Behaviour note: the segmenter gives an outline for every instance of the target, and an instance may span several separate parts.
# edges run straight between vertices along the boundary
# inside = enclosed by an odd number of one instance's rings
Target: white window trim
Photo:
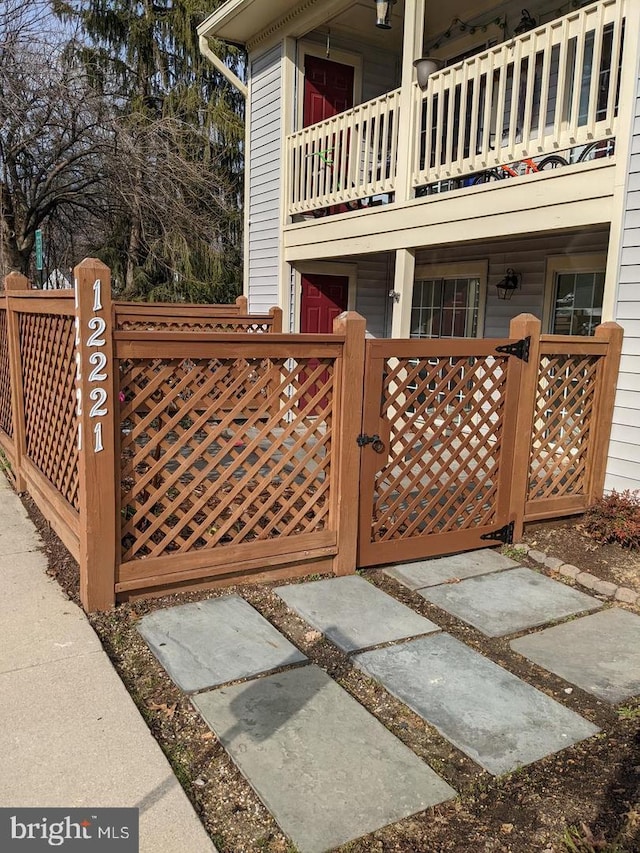
[[[557,273],[571,272],[580,273],[601,273],[606,274],[607,258],[606,253],[583,253],[585,254],[548,256],[546,262],[543,316],[542,327],[545,333],[552,333],[551,329],[554,312],[556,286],[555,282]]]
[[[417,280],[465,278],[478,278],[480,283],[479,288],[476,338],[484,337],[488,272],[489,263],[488,259],[473,261],[463,261],[455,263],[421,264],[415,266],[414,285]],[[412,286],[411,305],[413,304],[413,288]]]
[[[331,48],[329,57],[327,57],[325,45],[300,39],[298,43],[298,57],[296,81],[296,99],[297,103],[296,112],[296,127],[301,130],[303,123],[304,77],[305,57],[308,55],[349,66],[354,68],[354,81],[353,102],[355,106],[362,102],[362,70],[363,62],[362,55],[339,49]]]

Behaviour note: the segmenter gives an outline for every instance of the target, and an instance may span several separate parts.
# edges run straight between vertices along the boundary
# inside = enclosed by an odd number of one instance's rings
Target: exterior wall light
[[[395,0],[390,0],[386,3],[385,0],[377,0],[375,1],[377,15],[376,26],[381,29],[391,29],[391,7],[395,2]]]
[[[520,35],[536,27],[537,23],[535,19],[531,17],[530,13],[524,8],[521,13],[522,17],[514,32],[515,35]]]
[[[498,295],[498,299],[509,301],[510,300],[515,290],[520,286],[522,277],[520,273],[515,272],[513,268],[507,268],[505,277],[500,281],[496,285]]]
[[[423,57],[414,61],[412,65],[416,68],[417,81],[419,88],[423,91],[427,90],[430,75],[436,72],[442,68],[442,62],[441,60],[428,57]]]

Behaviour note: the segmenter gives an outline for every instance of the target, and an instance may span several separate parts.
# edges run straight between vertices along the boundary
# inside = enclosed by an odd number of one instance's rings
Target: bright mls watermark
[[[134,808],[73,808],[69,809],[53,808],[0,808],[0,851],[10,853],[39,853],[43,851],[60,850],[66,853],[93,853],[139,853],[139,811]]]

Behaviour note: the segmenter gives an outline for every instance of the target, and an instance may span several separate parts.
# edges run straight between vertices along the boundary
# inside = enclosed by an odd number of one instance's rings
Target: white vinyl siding
[[[636,99],[635,118],[623,229],[619,285],[614,319],[623,327],[625,333],[607,469],[606,488],[620,490],[640,488],[640,254],[640,99]]]
[[[248,159],[249,201],[248,252],[249,307],[251,312],[264,313],[278,303],[279,247],[280,224],[282,97],[282,66],[281,45],[277,45],[264,54],[250,57],[250,147]]]
[[[388,295],[393,286],[393,254],[375,254],[356,258],[358,270],[357,274],[356,303],[355,310],[367,319],[367,333],[374,338],[390,336],[391,306],[391,300]]]

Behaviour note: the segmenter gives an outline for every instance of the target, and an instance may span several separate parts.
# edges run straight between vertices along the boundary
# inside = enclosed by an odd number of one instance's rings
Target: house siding
[[[390,336],[391,308],[391,301],[388,295],[393,286],[393,254],[381,253],[357,258],[357,264],[358,268],[355,310],[367,319],[367,334],[375,338]]]
[[[640,488],[640,426],[638,414],[640,407],[640,97],[635,100],[635,115],[625,207],[623,214],[623,228],[618,292],[614,318],[624,329],[624,336],[620,372],[618,380],[605,489],[621,491]],[[640,92],[640,80],[636,91]]]
[[[584,253],[606,253],[608,245],[608,229],[591,232],[537,236],[464,245],[443,249],[437,248],[416,252],[416,265],[427,264],[443,264],[477,260],[488,260],[488,274],[484,329],[481,333],[485,337],[504,337],[508,335],[510,320],[521,313],[530,313],[542,320],[544,304],[544,292],[547,256],[572,255]],[[510,267],[522,273],[522,286],[513,295],[510,301],[498,300],[495,286],[504,276]]]
[[[250,57],[250,137],[248,163],[249,195],[248,257],[249,307],[252,312],[265,312],[278,303],[278,281],[279,273],[281,166],[282,98],[282,46],[278,45],[263,54]]]

